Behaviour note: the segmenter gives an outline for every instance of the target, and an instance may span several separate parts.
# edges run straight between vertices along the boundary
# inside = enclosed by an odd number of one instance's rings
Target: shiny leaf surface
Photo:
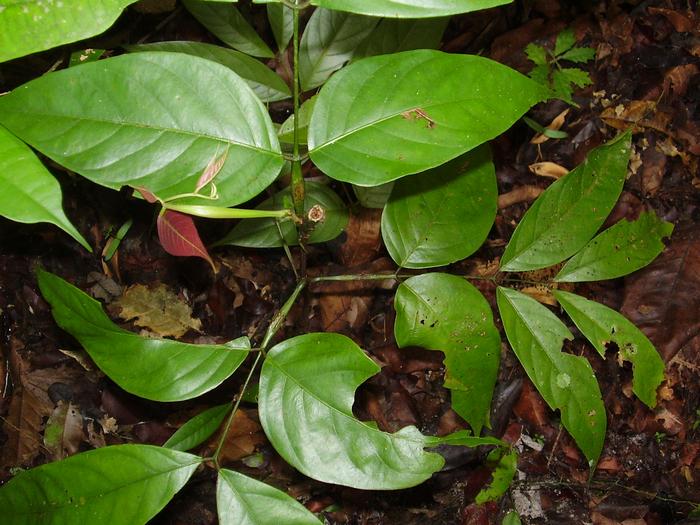
[[[283,164],[276,133],[265,108],[243,80],[227,68],[211,61],[179,53],[156,52],[127,54],[44,75],[0,98],[0,122],[21,139],[62,165],[99,184],[117,189],[125,185],[144,187],[162,198],[192,192],[201,174],[212,159],[228,152],[227,160],[216,180],[220,198],[215,203],[220,206],[230,206],[249,200],[275,180]],[[201,204],[201,199],[190,199],[188,203]]]
[[[622,220],[595,237],[579,252],[566,263],[555,278],[556,281],[571,282],[591,281],[611,279],[627,275],[647,265],[657,257],[665,248],[661,238],[670,236],[673,230],[673,225],[660,219],[652,212],[647,212],[640,215],[639,219],[631,222]]]
[[[593,345],[602,357],[605,357],[606,345],[611,342],[617,345],[621,359],[633,363],[633,391],[650,409],[656,405],[656,391],[664,379],[664,363],[651,342],[639,329],[621,314],[599,303],[584,298],[572,293],[554,290],[554,296],[584,335]]]
[[[622,190],[630,154],[630,134],[623,134],[612,141],[591,151],[583,163],[548,187],[528,210],[518,225],[501,259],[501,269],[507,271],[526,271],[538,269],[556,264],[576,253],[588,243],[603,223],[614,206]]]
[[[75,455],[61,461],[47,464],[20,473],[0,488],[0,505],[3,509],[3,525],[16,525],[93,523],[108,523],[116,525],[136,525],[145,524],[163,508],[166,504],[186,483],[203,459],[183,452],[145,445],[120,445],[105,447]]]
[[[432,273],[412,277],[400,284],[395,297],[396,320],[393,328],[398,347],[417,346],[444,352],[445,356],[446,377],[444,385],[451,390],[453,409],[470,424],[476,435],[480,433],[482,426],[489,426],[489,417],[492,393],[495,385],[500,358],[500,336],[494,324],[489,304],[477,289],[461,277],[440,273]]]
[[[170,340],[146,338],[118,327],[107,317],[99,303],[80,290],[57,276],[40,269],[37,274],[41,293],[51,306],[54,318],[59,326],[78,340],[101,370],[125,390],[140,397],[157,401],[176,401],[194,398],[216,387],[234,372],[246,357],[250,346],[247,340],[238,340],[226,345],[193,345]]]
[[[210,408],[193,417],[180,427],[163,445],[163,447],[175,450],[186,451],[198,446],[205,441],[215,433],[233,406],[229,403]]]
[[[382,16],[396,18],[428,18],[451,15],[485,9],[509,3],[509,0],[311,0],[311,4],[331,9],[345,11],[374,16]]]
[[[216,62],[229,68],[244,80],[263,103],[287,99],[291,96],[290,89],[281,77],[258,60],[238,51],[206,43],[179,41],[173,41],[131,46],[126,47],[131,52],[160,51],[183,53],[207,59]]]
[[[392,434],[380,431],[374,423],[364,423],[353,417],[352,408],[355,390],[365,380],[379,372],[379,368],[353,341],[342,335],[330,333],[311,333],[287,340],[270,349],[262,369],[259,390],[259,407],[261,424],[274,447],[286,461],[303,473],[317,480],[363,489],[386,490],[410,487],[424,481],[443,466],[445,460],[438,454],[424,451],[424,447],[445,444],[476,446],[484,444],[503,444],[493,438],[477,438],[462,432],[441,438],[424,436],[412,425]]]
[[[352,56],[357,47],[372,31],[379,21],[375,18],[365,17],[338,11],[334,11],[318,8],[312,14],[306,26],[301,40],[299,52],[299,63],[301,87],[304,91],[320,86],[336,71],[342,67]]]
[[[52,48],[64,44],[84,39],[107,30],[116,20],[126,6],[132,3],[136,0],[69,0],[52,2],[39,0],[4,0],[0,5],[0,62]]]
[[[400,267],[413,268],[427,268],[447,265],[467,257],[476,251],[486,239],[496,215],[498,194],[495,170],[488,147],[483,146],[437,168],[397,181],[382,214],[381,232],[385,244],[392,258]]]
[[[453,55],[431,50],[415,50],[395,54],[366,58],[348,66],[332,77],[320,92],[309,127],[309,149],[312,160],[325,173],[333,178],[364,186],[374,186],[438,166],[476,147],[504,131],[532,105],[548,96],[544,88],[512,69],[479,56]]]
[[[220,525],[320,525],[319,519],[302,505],[287,494],[271,486],[239,473],[223,468],[219,473],[217,484],[217,506]]]
[[[441,39],[448,22],[450,18],[445,17],[413,20],[390,18],[383,19],[363,42],[353,55],[353,58],[358,58],[399,52],[417,49],[438,49]]]
[[[0,193],[0,215],[15,221],[25,223],[47,222],[56,225],[67,233],[88,250],[92,251],[89,244],[68,219],[62,209],[62,194],[60,185],[31,150],[31,149],[0,125],[0,185],[3,189]]]
[[[237,8],[229,3],[194,0],[183,0],[183,4],[190,13],[206,28],[223,42],[231,47],[249,55],[266,58],[271,58],[274,54],[240,12]]]
[[[598,385],[591,366],[585,358],[561,352],[563,341],[574,337],[563,323],[547,308],[530,297],[511,289],[499,287],[497,291],[497,302],[508,341],[529,377],[550,408],[560,410],[562,423],[581,449],[592,467],[596,464],[603,446],[607,422],[605,410]]]

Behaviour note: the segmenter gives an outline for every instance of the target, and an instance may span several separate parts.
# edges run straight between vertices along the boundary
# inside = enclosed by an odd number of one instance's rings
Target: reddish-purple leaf
[[[134,187],[135,190],[139,192],[146,201],[152,204],[158,201],[158,198],[153,193],[146,189],[141,187]]]
[[[214,157],[209,163],[198,180],[196,187],[195,192],[199,192],[202,188],[216,177],[223,167],[227,159],[228,153],[228,149],[219,157]]]
[[[179,256],[192,256],[199,257],[206,260],[212,267],[216,273],[214,264],[201,240],[193,220],[190,216],[170,210],[166,210],[158,216],[157,223],[157,228],[160,241],[165,251],[172,255]]]

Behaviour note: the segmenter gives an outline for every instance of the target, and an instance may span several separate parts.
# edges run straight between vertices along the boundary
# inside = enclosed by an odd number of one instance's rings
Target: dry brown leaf
[[[351,214],[348,225],[346,229],[346,240],[341,246],[339,252],[340,263],[347,266],[353,266],[367,263],[375,259],[381,248],[381,235],[380,231],[381,213],[381,209],[373,209],[363,208],[356,214]]]
[[[235,415],[224,442],[219,459],[219,461],[224,463],[238,460],[254,453],[257,445],[265,442],[266,438],[259,423],[250,416],[248,410],[239,409]],[[204,455],[213,455],[221,436],[219,431],[208,443]],[[255,414],[252,410],[250,414]]]
[[[557,131],[561,129],[570,110],[570,108],[567,108],[554,118],[549,125],[545,127],[550,130]],[[541,144],[551,139],[547,135],[540,133],[534,136],[529,143],[533,144]]]
[[[520,202],[527,202],[535,200],[545,189],[532,185],[522,185],[508,192],[498,196],[498,209],[504,209]]]
[[[170,291],[164,283],[159,283],[153,288],[138,284],[127,288],[122,296],[111,304],[120,309],[119,317],[126,320],[134,319],[134,325],[146,328],[162,337],[180,337],[190,330],[200,331],[201,321],[192,317],[192,308],[177,295]]]
[[[556,306],[558,304],[556,300],[552,294],[550,288],[544,285],[535,285],[533,286],[528,286],[521,289],[519,291],[533,298],[539,302],[545,304],[552,306]]]
[[[697,30],[697,22],[695,21],[695,17],[692,12],[684,13],[678,10],[655,7],[649,7],[647,11],[651,14],[656,14],[664,16],[673,26],[676,31],[682,33]]]
[[[656,346],[666,362],[670,361],[683,346],[700,333],[700,253],[700,231],[694,223],[676,228],[669,244],[664,252],[648,266],[627,278],[621,312],[645,333]]]
[[[616,129],[625,131],[632,126],[633,132],[639,133],[645,128],[653,129],[666,134],[669,133],[670,116],[663,112],[657,111],[657,104],[655,101],[641,100],[634,100],[625,105],[621,104],[607,108],[600,115],[601,119],[608,125]]]
[[[85,439],[85,435],[83,431],[83,417],[78,407],[72,403],[59,400],[59,401],[46,423],[44,434],[44,444],[46,448],[51,454],[52,460],[59,460],[79,452],[80,445]]]
[[[569,170],[564,167],[553,162],[545,161],[531,164],[528,167],[530,171],[536,175],[541,176],[558,179],[569,173]]]

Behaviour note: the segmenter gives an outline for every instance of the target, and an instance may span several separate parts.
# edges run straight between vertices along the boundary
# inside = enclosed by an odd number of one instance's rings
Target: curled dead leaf
[[[553,162],[546,161],[530,164],[528,167],[530,171],[536,175],[541,176],[558,179],[567,174],[569,170],[562,166]]]

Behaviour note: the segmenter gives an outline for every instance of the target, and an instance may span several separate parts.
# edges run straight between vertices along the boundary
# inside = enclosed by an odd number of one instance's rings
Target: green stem
[[[241,219],[264,218],[292,218],[293,214],[291,210],[287,209],[277,210],[257,210],[230,208],[216,206],[194,205],[183,205],[164,203],[164,208],[166,209],[200,217],[216,219]]]
[[[294,204],[294,210],[297,216],[303,219],[304,215],[304,210],[305,186],[301,166],[301,159],[299,153],[299,116],[300,94],[299,63],[299,0],[295,0],[296,7],[293,12],[293,96],[294,116],[293,139],[293,154],[291,178],[292,182],[292,196]]]
[[[218,470],[220,468],[219,461],[219,457],[229,431],[244,394],[263,354],[262,352],[258,352],[255,360],[247,376],[241,389],[231,412],[224,427],[222,434],[213,457],[213,460]]]
[[[281,328],[286,318],[294,303],[303,289],[304,289],[307,283],[306,279],[302,279],[297,284],[294,290],[290,296],[273,318],[268,328],[261,344],[262,351],[265,352],[270,342],[279,329]]]
[[[402,274],[392,273],[362,274],[348,274],[328,276],[320,276],[309,279],[309,283],[313,283],[337,281],[350,281],[393,280],[402,281],[418,274]],[[465,274],[452,274],[470,280],[490,281],[495,283],[500,282],[513,282],[525,284],[542,285],[551,285],[552,281],[537,281],[517,278],[507,277],[499,279],[495,276],[481,276]]]

